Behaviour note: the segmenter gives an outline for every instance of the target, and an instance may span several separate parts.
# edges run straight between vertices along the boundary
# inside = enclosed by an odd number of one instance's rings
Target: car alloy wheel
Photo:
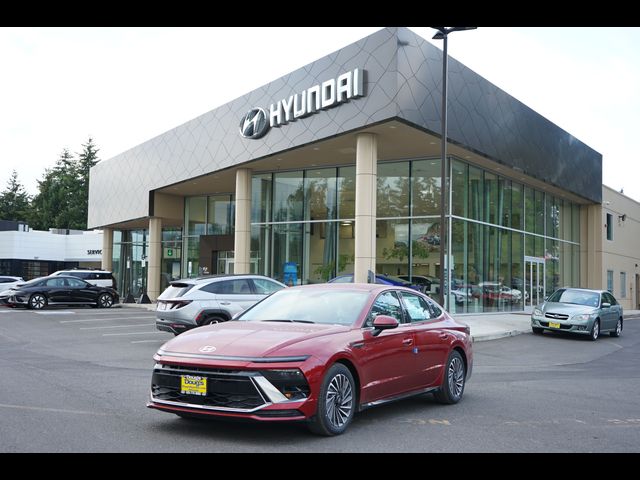
[[[104,293],[99,296],[98,300],[98,304],[100,308],[110,308],[113,304],[113,298],[110,294]]]
[[[43,308],[47,305],[47,300],[45,296],[41,294],[36,293],[31,296],[28,303],[30,308],[38,310]]]
[[[596,320],[593,325],[590,334],[590,339],[595,342],[598,338],[600,333],[600,329],[599,320]]]
[[[351,373],[345,365],[336,362],[328,371],[324,378],[319,397],[317,413],[313,422],[308,426],[313,433],[328,436],[337,435],[343,433],[350,423],[355,413],[356,400],[355,389],[355,382]]]
[[[621,335],[622,329],[622,320],[620,319],[618,319],[615,331],[611,332],[610,331],[610,336],[614,337],[618,337]]]
[[[454,404],[460,401],[464,391],[466,376],[466,368],[461,354],[454,349],[449,356],[445,369],[445,377],[442,385],[433,395],[439,403],[448,404]]]

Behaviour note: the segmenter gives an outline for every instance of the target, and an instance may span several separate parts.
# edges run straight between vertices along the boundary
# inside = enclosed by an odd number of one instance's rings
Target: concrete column
[[[355,206],[355,248],[354,283],[367,283],[368,271],[375,272],[376,262],[376,213],[377,173],[377,139],[374,134],[362,133],[357,136],[356,157],[356,183]]]
[[[112,271],[113,269],[113,265],[112,261],[113,257],[113,229],[105,227],[104,229],[103,227],[102,252],[101,267],[103,270]]]
[[[160,294],[160,283],[162,256],[162,218],[153,217],[149,219],[149,250],[147,268],[147,294],[152,301],[155,301]]]
[[[252,170],[245,168],[239,168],[236,173],[235,206],[234,258],[234,273],[250,273],[250,253],[251,231],[250,225],[251,217]]]

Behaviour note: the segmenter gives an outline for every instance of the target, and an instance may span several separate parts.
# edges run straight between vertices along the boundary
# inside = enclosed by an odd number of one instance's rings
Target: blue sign
[[[283,283],[289,286],[297,285],[298,279],[298,268],[297,263],[293,262],[285,262],[283,266]]]

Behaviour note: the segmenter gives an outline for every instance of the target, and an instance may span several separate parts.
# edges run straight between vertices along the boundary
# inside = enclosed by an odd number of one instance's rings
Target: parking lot
[[[51,308],[38,312],[0,307],[0,452],[138,452],[163,451],[186,452],[399,452],[556,451],[637,451],[640,444],[639,320],[629,320],[620,339],[604,337],[596,342],[563,335],[528,335],[475,343],[475,368],[461,404],[450,406],[438,405],[430,396],[414,398],[359,413],[348,431],[340,437],[324,438],[311,435],[302,426],[187,420],[146,408],[154,353],[172,334],[156,331],[153,312],[138,308],[125,307],[109,309]]]

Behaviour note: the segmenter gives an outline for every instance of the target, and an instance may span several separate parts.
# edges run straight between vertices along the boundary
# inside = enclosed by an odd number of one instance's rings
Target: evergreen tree
[[[27,221],[30,213],[30,198],[18,178],[17,170],[13,170],[10,178],[4,191],[0,192],[0,219],[16,221]]]

